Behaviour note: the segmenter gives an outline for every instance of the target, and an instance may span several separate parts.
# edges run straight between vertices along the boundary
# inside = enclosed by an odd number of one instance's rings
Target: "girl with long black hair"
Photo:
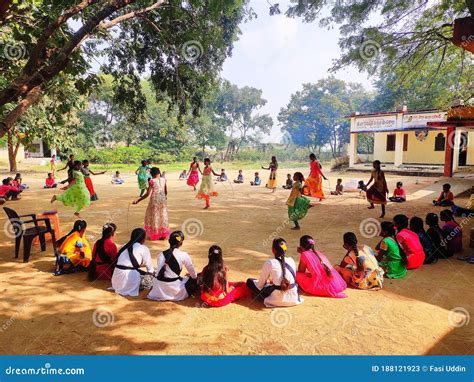
[[[160,301],[181,301],[192,295],[197,290],[197,274],[189,254],[181,250],[185,238],[183,232],[179,231],[173,231],[169,237],[169,243],[170,247],[166,250],[158,255],[157,266],[157,275],[153,282],[153,287],[148,295],[148,299]],[[188,274],[182,278],[181,274],[183,268],[186,268]]]
[[[146,231],[141,228],[137,228],[132,231],[130,241],[121,248],[118,254],[118,259],[112,277],[112,287],[116,293],[126,296],[138,296],[140,290],[151,288],[151,279],[154,274],[154,269],[149,249],[144,244],[146,240]],[[146,271],[143,270],[142,267],[146,267]]]
[[[288,250],[286,241],[282,238],[273,239],[272,250],[275,259],[270,259],[265,262],[258,280],[249,278],[246,284],[255,294],[258,298],[263,300],[266,307],[281,307],[298,305],[304,301],[299,295],[296,280],[296,265],[293,259],[285,256]]]
[[[61,274],[72,273],[79,271],[85,271],[89,265],[92,257],[92,253],[91,248],[86,238],[85,231],[86,233],[87,223],[83,220],[76,220],[71,231],[57,241],[57,245],[58,249],[56,255],[56,261],[54,273],[56,276]]]
[[[227,305],[233,301],[247,297],[251,297],[251,292],[244,282],[229,282],[227,277],[228,269],[224,263],[222,250],[218,245],[213,245],[209,248],[208,255],[208,265],[205,266],[201,274],[202,283],[201,288],[201,300],[207,305],[213,307],[221,307]]]
[[[89,266],[88,278],[90,281],[101,280],[111,280],[118,253],[117,245],[115,243],[113,239],[117,226],[113,223],[106,223],[102,229],[102,236],[94,245],[92,253],[92,260]]]
[[[377,260],[379,261],[379,265],[384,269],[386,277],[393,279],[403,278],[407,273],[407,267],[406,269],[407,259],[405,254],[398,244],[395,237],[396,233],[393,223],[388,221],[381,222],[381,229],[380,236],[383,238],[376,248],[378,253]]]
[[[300,254],[300,259],[298,269],[296,276],[298,284],[302,290],[311,295],[327,297],[341,298],[348,297],[342,292],[346,289],[347,284],[333,267],[325,255],[321,252],[315,249],[315,241],[310,235],[305,235],[300,238],[298,250]]]
[[[369,246],[359,244],[356,235],[352,232],[346,232],[343,237],[343,247],[347,252],[340,265],[336,268],[349,287],[357,289],[374,290],[383,288],[383,277],[384,271],[379,266],[373,250]]]

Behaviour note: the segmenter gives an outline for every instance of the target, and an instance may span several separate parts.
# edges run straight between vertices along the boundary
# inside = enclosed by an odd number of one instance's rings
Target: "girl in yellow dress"
[[[59,240],[58,243],[59,249],[58,249],[56,265],[54,275],[60,275],[66,273],[71,273],[79,271],[85,271],[88,267],[92,258],[92,251],[85,235],[87,224],[84,220],[77,220],[74,224],[73,228],[70,233]]]
[[[197,196],[198,199],[204,199],[206,204],[204,209],[208,209],[210,206],[210,197],[214,197],[218,195],[218,194],[214,189],[212,178],[212,173],[216,176],[220,175],[213,170],[210,159],[206,158],[204,161],[205,168],[202,172],[202,179],[200,187]]]
[[[269,170],[270,170],[270,174],[269,179],[266,186],[267,188],[272,189],[272,192],[276,192],[275,191],[277,187],[277,177],[278,163],[276,157],[277,156],[272,156],[271,161],[268,168],[266,168],[262,166],[262,169]]]

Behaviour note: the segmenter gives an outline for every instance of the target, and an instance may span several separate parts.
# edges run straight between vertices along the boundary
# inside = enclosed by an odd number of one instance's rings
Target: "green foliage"
[[[286,108],[282,108],[277,119],[282,125],[282,130],[290,134],[293,143],[302,146],[306,146],[313,150],[317,147],[330,146],[334,158],[341,153],[343,145],[348,142],[350,125],[346,115],[361,109],[370,103],[371,95],[365,91],[360,84],[349,83],[331,77],[320,80],[315,84],[303,84],[303,90],[292,95],[289,103]]]
[[[344,53],[335,62],[333,70],[353,65],[373,75],[381,75],[382,81],[396,73],[397,81],[404,77],[403,85],[417,83],[423,88],[438,83],[441,88],[446,79],[446,74],[450,77],[456,76],[461,79],[457,83],[450,80],[451,85],[455,84],[455,97],[467,100],[472,97],[472,80],[473,76],[471,54],[452,44],[453,24],[456,19],[468,16],[474,17],[474,4],[469,0],[426,1],[422,0],[380,0],[352,2],[321,0],[294,0],[287,8],[286,15],[290,17],[302,17],[305,22],[312,22],[318,19],[321,26],[330,27],[335,24],[340,25],[341,38],[338,43]],[[418,99],[420,106],[424,102],[444,108],[450,105],[452,99],[447,91],[440,95],[434,88],[436,96],[433,100],[427,99]],[[329,8],[329,12],[322,12],[323,8]]]

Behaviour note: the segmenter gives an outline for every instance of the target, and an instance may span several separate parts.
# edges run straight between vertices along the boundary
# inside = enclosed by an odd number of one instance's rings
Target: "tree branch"
[[[159,0],[151,6],[133,11],[117,17],[107,22],[103,22],[99,24],[99,29],[108,29],[120,23],[135,17],[139,17],[146,13],[159,8],[165,3],[165,0]]]

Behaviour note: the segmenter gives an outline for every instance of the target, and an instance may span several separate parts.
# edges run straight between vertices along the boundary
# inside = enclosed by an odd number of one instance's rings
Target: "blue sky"
[[[341,52],[338,45],[339,33],[337,26],[330,30],[319,27],[317,22],[306,24],[300,19],[291,19],[282,14],[269,16],[269,5],[266,0],[251,0],[251,5],[258,15],[258,18],[241,25],[242,34],[235,44],[232,57],[227,59],[223,67],[222,77],[236,84],[240,87],[247,85],[255,87],[263,90],[263,97],[268,101],[262,112],[270,114],[274,120],[274,127],[268,141],[279,141],[281,134],[276,118],[281,107],[286,106],[292,94],[301,89],[303,83],[312,83],[329,75],[328,69],[332,66],[333,60],[339,57]],[[362,83],[367,89],[371,89],[371,81],[365,73],[360,73],[354,68],[349,68],[334,73],[335,77],[347,81]],[[289,2],[279,0],[280,8],[283,12]]]

